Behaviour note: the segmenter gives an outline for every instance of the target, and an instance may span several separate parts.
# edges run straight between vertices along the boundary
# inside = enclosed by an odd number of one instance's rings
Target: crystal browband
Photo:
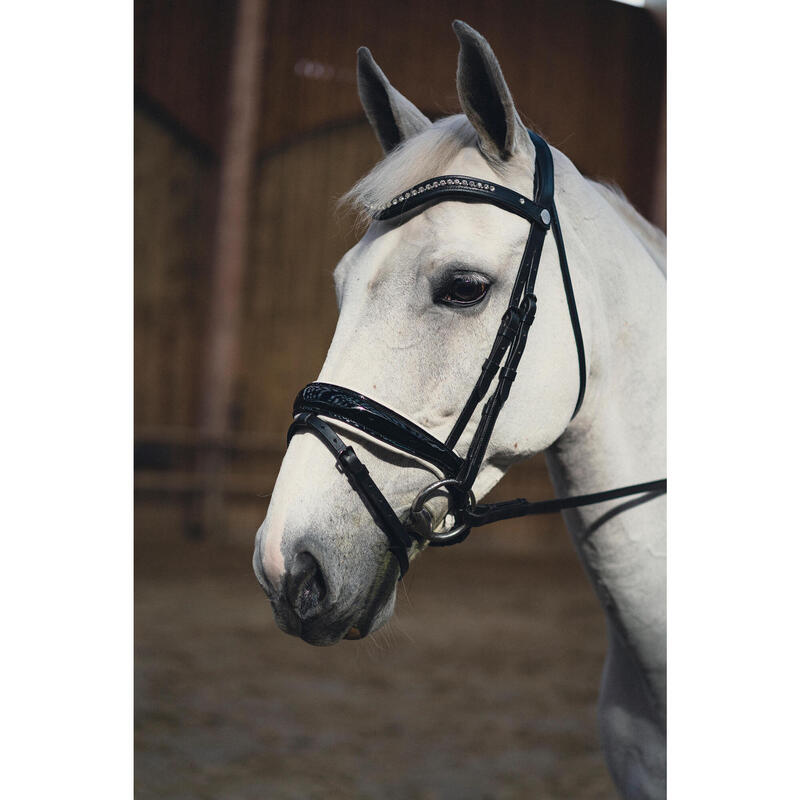
[[[432,190],[444,185],[453,186],[458,186],[462,184],[462,179],[457,177],[443,179],[416,186],[392,199],[383,205],[377,208],[376,213],[380,211],[418,194]],[[492,192],[496,191],[496,186],[487,182],[463,179],[464,185],[472,188],[485,189]]]
[[[402,192],[381,206],[374,206],[370,208],[374,219],[380,221],[394,218],[422,205],[440,199],[463,201],[489,202],[548,229],[551,219],[550,211],[544,206],[525,196],[505,187],[486,181],[471,177],[458,175],[446,175],[430,179]]]

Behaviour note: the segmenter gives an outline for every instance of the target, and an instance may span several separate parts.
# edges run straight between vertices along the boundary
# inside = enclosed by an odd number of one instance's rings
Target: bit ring
[[[467,523],[463,522],[450,530],[440,531],[434,531],[431,524],[433,517],[424,507],[426,501],[443,488],[462,486],[456,478],[447,478],[435,482],[422,489],[411,504],[410,511],[411,518],[415,525],[414,530],[429,542],[445,542],[461,535],[470,527]],[[454,513],[456,519],[467,510],[474,507],[476,502],[474,492],[470,489],[467,496],[467,506],[459,509]],[[426,532],[420,531],[422,527],[428,528]]]

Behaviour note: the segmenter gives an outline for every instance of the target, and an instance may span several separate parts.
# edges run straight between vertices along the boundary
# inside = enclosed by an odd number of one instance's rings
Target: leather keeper
[[[501,323],[498,330],[497,337],[507,340],[512,340],[516,334],[522,320],[519,309],[515,308],[508,308],[501,319]]]
[[[355,477],[360,475],[368,471],[365,465],[358,458],[352,447],[348,445],[337,458],[337,466],[344,472]]]

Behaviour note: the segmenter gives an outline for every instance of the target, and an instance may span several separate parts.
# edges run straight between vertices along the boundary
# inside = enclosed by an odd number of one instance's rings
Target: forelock
[[[473,127],[464,115],[455,115],[440,119],[424,131],[406,140],[393,150],[366,175],[357,182],[340,200],[340,204],[352,208],[362,224],[368,224],[375,209],[381,207],[406,188],[444,173],[448,165],[464,147],[477,145],[477,137]]]

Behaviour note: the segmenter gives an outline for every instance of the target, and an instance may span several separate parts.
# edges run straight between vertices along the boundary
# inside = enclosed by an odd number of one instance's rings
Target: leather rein
[[[298,394],[293,408],[294,420],[288,431],[287,444],[296,433],[309,432],[317,436],[334,456],[339,470],[345,474],[380,529],[384,532],[403,576],[409,567],[408,551],[415,543],[445,546],[462,542],[473,528],[514,517],[550,513],[627,496],[666,493],[666,478],[591,494],[533,502],[523,499],[486,504],[476,503],[472,489],[501,409],[509,395],[536,311],[535,283],[547,231],[553,231],[578,356],[579,390],[572,418],[579,412],[586,390],[586,366],[583,339],[562,235],[554,200],[553,156],[545,140],[529,130],[536,153],[533,200],[492,182],[459,175],[438,176],[403,192],[375,212],[373,218],[379,221],[396,219],[421,206],[448,200],[489,203],[526,219],[531,227],[508,305],[489,354],[474,387],[445,442],[441,442],[412,421],[364,395],[336,385],[317,382],[309,384]],[[436,467],[444,477],[421,490],[411,505],[406,522],[402,522],[371,477],[365,465],[322,417],[335,420]],[[483,408],[478,426],[463,459],[453,449],[497,376],[497,384]],[[433,496],[449,494],[449,516],[454,520],[450,529],[434,529],[433,516],[425,505]]]

